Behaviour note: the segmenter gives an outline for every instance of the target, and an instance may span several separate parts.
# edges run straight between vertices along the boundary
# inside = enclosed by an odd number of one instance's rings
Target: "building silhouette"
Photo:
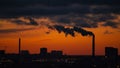
[[[20,53],[22,55],[29,55],[29,51],[27,50],[21,50]]]
[[[63,52],[58,50],[52,50],[51,53],[52,56],[62,56],[63,54]]]
[[[47,48],[40,48],[40,54],[41,56],[45,56],[49,53],[47,53]]]
[[[21,50],[20,55],[18,54],[5,54],[5,51],[4,50],[0,50],[0,55],[3,55],[1,56],[0,57],[0,68],[119,68],[120,66],[120,56],[118,56],[118,49],[116,48],[110,47],[106,47],[105,50],[105,56],[97,56],[97,54],[93,60],[93,57],[92,56],[84,55],[85,56],[81,55],[63,55],[63,51],[59,50],[53,50],[49,53],[47,52],[47,48],[40,48],[40,54],[29,54],[29,51],[27,50]],[[104,57],[106,56],[107,58]],[[117,56],[117,60],[116,58]]]
[[[5,50],[0,50],[0,55],[4,55],[5,54]]]
[[[109,47],[105,47],[105,56],[108,58],[116,58],[118,55],[118,49],[117,48]]]

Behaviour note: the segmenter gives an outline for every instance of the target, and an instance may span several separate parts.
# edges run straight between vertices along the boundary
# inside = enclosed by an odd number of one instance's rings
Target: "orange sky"
[[[27,28],[32,27],[35,27],[35,29],[26,31],[15,32],[11,33],[1,33],[0,36],[0,50],[5,49],[6,53],[18,53],[18,38],[21,37],[22,41],[22,50],[29,50],[31,54],[36,53],[34,54],[38,54],[40,50],[41,47],[45,47],[48,48],[48,52],[50,52],[52,50],[62,50],[64,54],[81,55],[91,55],[92,42],[92,37],[90,36],[81,36],[81,34],[75,33],[76,35],[76,37],[73,37],[69,35],[66,38],[64,33],[58,33],[57,31],[53,30],[49,30],[48,28],[44,27],[27,26]],[[104,27],[99,25],[99,27],[97,28],[84,28],[87,30],[91,31],[95,34],[96,38],[95,42],[96,50],[96,55],[104,55],[104,51],[105,47],[114,47],[119,49],[119,56],[120,54],[120,41],[119,43],[120,37],[120,31],[117,29],[109,27]],[[6,23],[9,21],[5,20],[0,20],[0,24],[7,24],[1,27],[3,28],[0,28],[1,29],[18,28],[26,28],[23,24],[23,26],[19,26],[12,23]],[[108,30],[112,33],[106,34],[103,33],[106,31]],[[49,34],[46,34],[46,32],[49,32]]]

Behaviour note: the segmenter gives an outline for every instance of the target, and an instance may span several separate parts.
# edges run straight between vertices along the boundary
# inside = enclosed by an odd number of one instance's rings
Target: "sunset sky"
[[[48,53],[52,50],[62,50],[64,54],[73,55],[91,55],[92,51],[92,36],[90,35],[94,34],[96,38],[95,39],[95,51],[96,55],[104,55],[105,47],[113,47],[118,48],[119,54],[120,56],[120,8],[119,1],[117,0],[89,0],[1,0],[0,3],[0,50],[5,50],[7,54],[8,53],[18,53],[18,39],[21,38],[21,44],[22,50],[28,50],[32,54],[37,54],[40,52],[40,48],[44,47],[48,48]],[[74,28],[82,30],[81,32],[76,30]]]

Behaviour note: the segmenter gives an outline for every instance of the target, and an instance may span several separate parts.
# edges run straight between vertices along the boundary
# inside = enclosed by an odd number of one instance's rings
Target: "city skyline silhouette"
[[[57,50],[53,50],[50,52],[48,52],[47,48],[43,47],[44,48],[40,48],[40,53],[38,54],[29,54],[29,51],[27,50],[18,50],[20,51],[19,54],[5,54],[5,51],[4,50],[0,50],[0,67],[5,68],[10,68],[10,67],[14,68],[19,67],[19,68],[24,67],[30,67],[35,68],[33,67],[40,68],[38,67],[53,68],[59,67],[66,68],[70,68],[68,67],[75,68],[73,67],[92,68],[90,67],[94,68],[105,67],[115,68],[119,68],[120,64],[119,65],[120,56],[118,56],[118,49],[113,47],[106,47],[105,50],[105,55],[101,56],[91,55],[65,55],[64,56],[63,51]]]

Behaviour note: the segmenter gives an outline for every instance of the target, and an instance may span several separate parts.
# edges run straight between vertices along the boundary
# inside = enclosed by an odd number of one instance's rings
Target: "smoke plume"
[[[87,36],[88,35],[93,36],[95,34],[91,33],[93,32],[87,31],[79,27],[75,27],[75,26],[71,28],[67,28],[69,27],[65,28],[65,26],[59,25],[52,25],[54,26],[49,26],[48,28],[53,30],[57,30],[59,33],[64,32],[65,34],[65,36],[70,35],[74,37],[75,37],[75,32],[79,33],[83,36]]]

